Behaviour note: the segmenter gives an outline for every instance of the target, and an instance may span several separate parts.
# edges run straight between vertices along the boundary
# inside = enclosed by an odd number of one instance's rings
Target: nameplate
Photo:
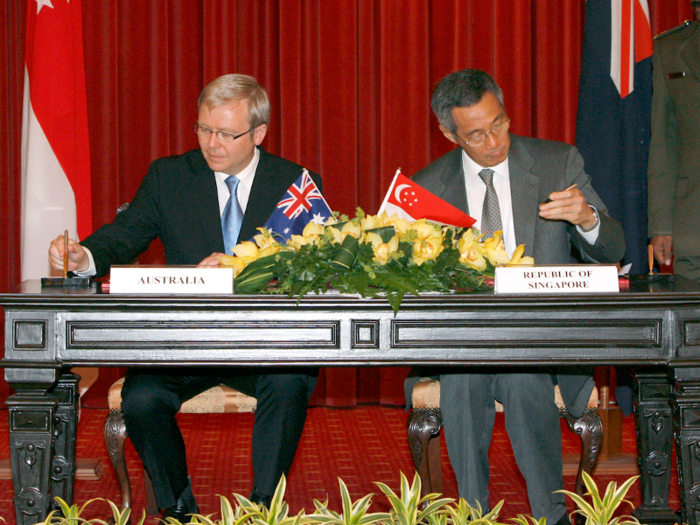
[[[618,268],[613,265],[562,265],[560,266],[526,266],[496,267],[495,272],[495,293],[524,294],[542,294],[561,293],[566,294],[619,292]]]
[[[139,294],[233,294],[233,268],[205,268],[174,266],[137,266],[112,266],[110,273],[110,293]]]

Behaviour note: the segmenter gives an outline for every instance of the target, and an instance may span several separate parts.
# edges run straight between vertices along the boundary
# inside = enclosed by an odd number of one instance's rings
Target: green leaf
[[[348,234],[343,241],[339,249],[331,261],[330,266],[335,269],[341,271],[345,271],[351,268],[355,263],[359,248],[359,243],[358,239]]]
[[[581,515],[586,518],[586,523],[590,525],[619,525],[624,519],[624,523],[628,525],[638,525],[639,523],[633,516],[625,516],[621,518],[612,518],[620,505],[625,502],[624,498],[631,487],[639,476],[632,477],[623,483],[618,490],[616,482],[610,482],[607,487],[604,496],[601,498],[598,488],[591,476],[584,472],[582,474],[584,483],[588,491],[586,495],[591,497],[591,503],[579,495],[571,492],[562,490],[557,492],[563,493],[572,499],[578,508],[573,512]]]

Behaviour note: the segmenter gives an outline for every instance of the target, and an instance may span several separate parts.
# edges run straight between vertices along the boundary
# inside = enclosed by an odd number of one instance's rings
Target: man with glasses
[[[488,236],[502,230],[506,251],[511,255],[518,244],[526,244],[525,254],[534,257],[536,264],[570,264],[572,247],[584,262],[616,263],[622,258],[625,248],[623,231],[619,224],[607,215],[606,208],[591,186],[590,178],[583,170],[583,159],[574,147],[561,143],[517,136],[509,133],[510,121],[504,106],[501,89],[489,75],[480,70],[463,70],[449,75],[440,81],[433,95],[432,107],[444,136],[459,147],[445,155],[414,175],[413,181],[477,219],[475,226]],[[488,454],[495,417],[495,399],[504,405],[506,427],[518,466],[526,480],[532,515],[537,518],[545,517],[550,524],[569,523],[563,495],[553,493],[563,488],[560,423],[554,399],[554,383],[558,382],[566,405],[574,418],[582,415],[594,386],[590,375],[551,375],[555,370],[534,367],[527,371],[504,368],[443,368],[438,371],[441,387],[440,402],[449,457],[457,478],[460,496],[472,505],[480,504],[483,510],[489,508],[489,469]],[[408,379],[407,392],[411,392],[413,379]]]
[[[116,217],[113,223],[104,226],[80,243],[68,241],[69,270],[87,276],[106,276],[112,264],[127,264],[144,251],[156,237],[162,239],[167,264],[217,266],[220,255],[230,253],[238,239],[249,240],[267,220],[289,187],[302,174],[302,167],[266,152],[260,146],[266,134],[270,116],[270,105],[266,91],[253,77],[231,74],[218,78],[205,87],[200,96],[198,120],[194,128],[200,148],[181,155],[156,160],[151,166],[130,206]],[[254,479],[251,500],[268,506],[281,475],[289,472],[305,422],[308,402],[316,382],[316,370],[211,368],[133,368],[128,371],[122,392],[122,405],[127,431],[153,482],[158,503],[163,510],[163,519],[171,517],[184,522],[187,514],[198,512],[188,476],[183,438],[175,417],[182,403],[208,389],[222,383],[257,399],[252,441]],[[59,236],[49,248],[49,259],[53,268],[63,270],[63,239]],[[321,179],[312,173],[316,185],[321,188]]]
[[[669,265],[673,261],[674,273],[700,282],[700,213],[696,210],[700,195],[700,0],[690,2],[695,12],[696,21],[688,21],[657,36],[654,40],[653,67],[653,88],[651,134],[648,174],[648,233],[654,248],[654,255],[659,264]]]

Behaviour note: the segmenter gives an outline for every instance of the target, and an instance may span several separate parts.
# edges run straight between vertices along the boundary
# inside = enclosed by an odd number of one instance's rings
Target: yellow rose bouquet
[[[323,293],[332,289],[365,297],[385,296],[396,313],[406,294],[419,295],[423,292],[472,293],[486,288],[485,278],[494,276],[494,267],[510,264],[534,264],[531,257],[523,257],[524,245],[517,248],[512,259],[506,254],[500,232],[496,232],[492,238],[482,239],[475,230],[441,226],[422,220],[411,222],[384,213],[377,216],[366,215],[359,207],[354,219],[332,217],[323,225],[309,222],[301,235],[292,235],[287,243],[281,244],[263,227],[253,241],[245,241],[233,248],[234,255],[220,258],[221,265],[234,268],[234,288],[236,293],[275,293],[301,297],[310,292]]]

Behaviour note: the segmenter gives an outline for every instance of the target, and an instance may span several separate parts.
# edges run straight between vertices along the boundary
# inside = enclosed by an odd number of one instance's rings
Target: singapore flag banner
[[[400,169],[398,169],[378,213],[386,212],[390,216],[395,214],[404,219],[411,221],[424,219],[450,226],[466,228],[471,227],[476,221],[470,216],[423,188],[401,173]]]
[[[21,234],[22,280],[31,279],[50,275],[47,253],[50,242],[67,229],[71,238],[83,239],[92,231],[91,180],[87,107],[80,0],[28,0],[22,143],[22,229]]]

